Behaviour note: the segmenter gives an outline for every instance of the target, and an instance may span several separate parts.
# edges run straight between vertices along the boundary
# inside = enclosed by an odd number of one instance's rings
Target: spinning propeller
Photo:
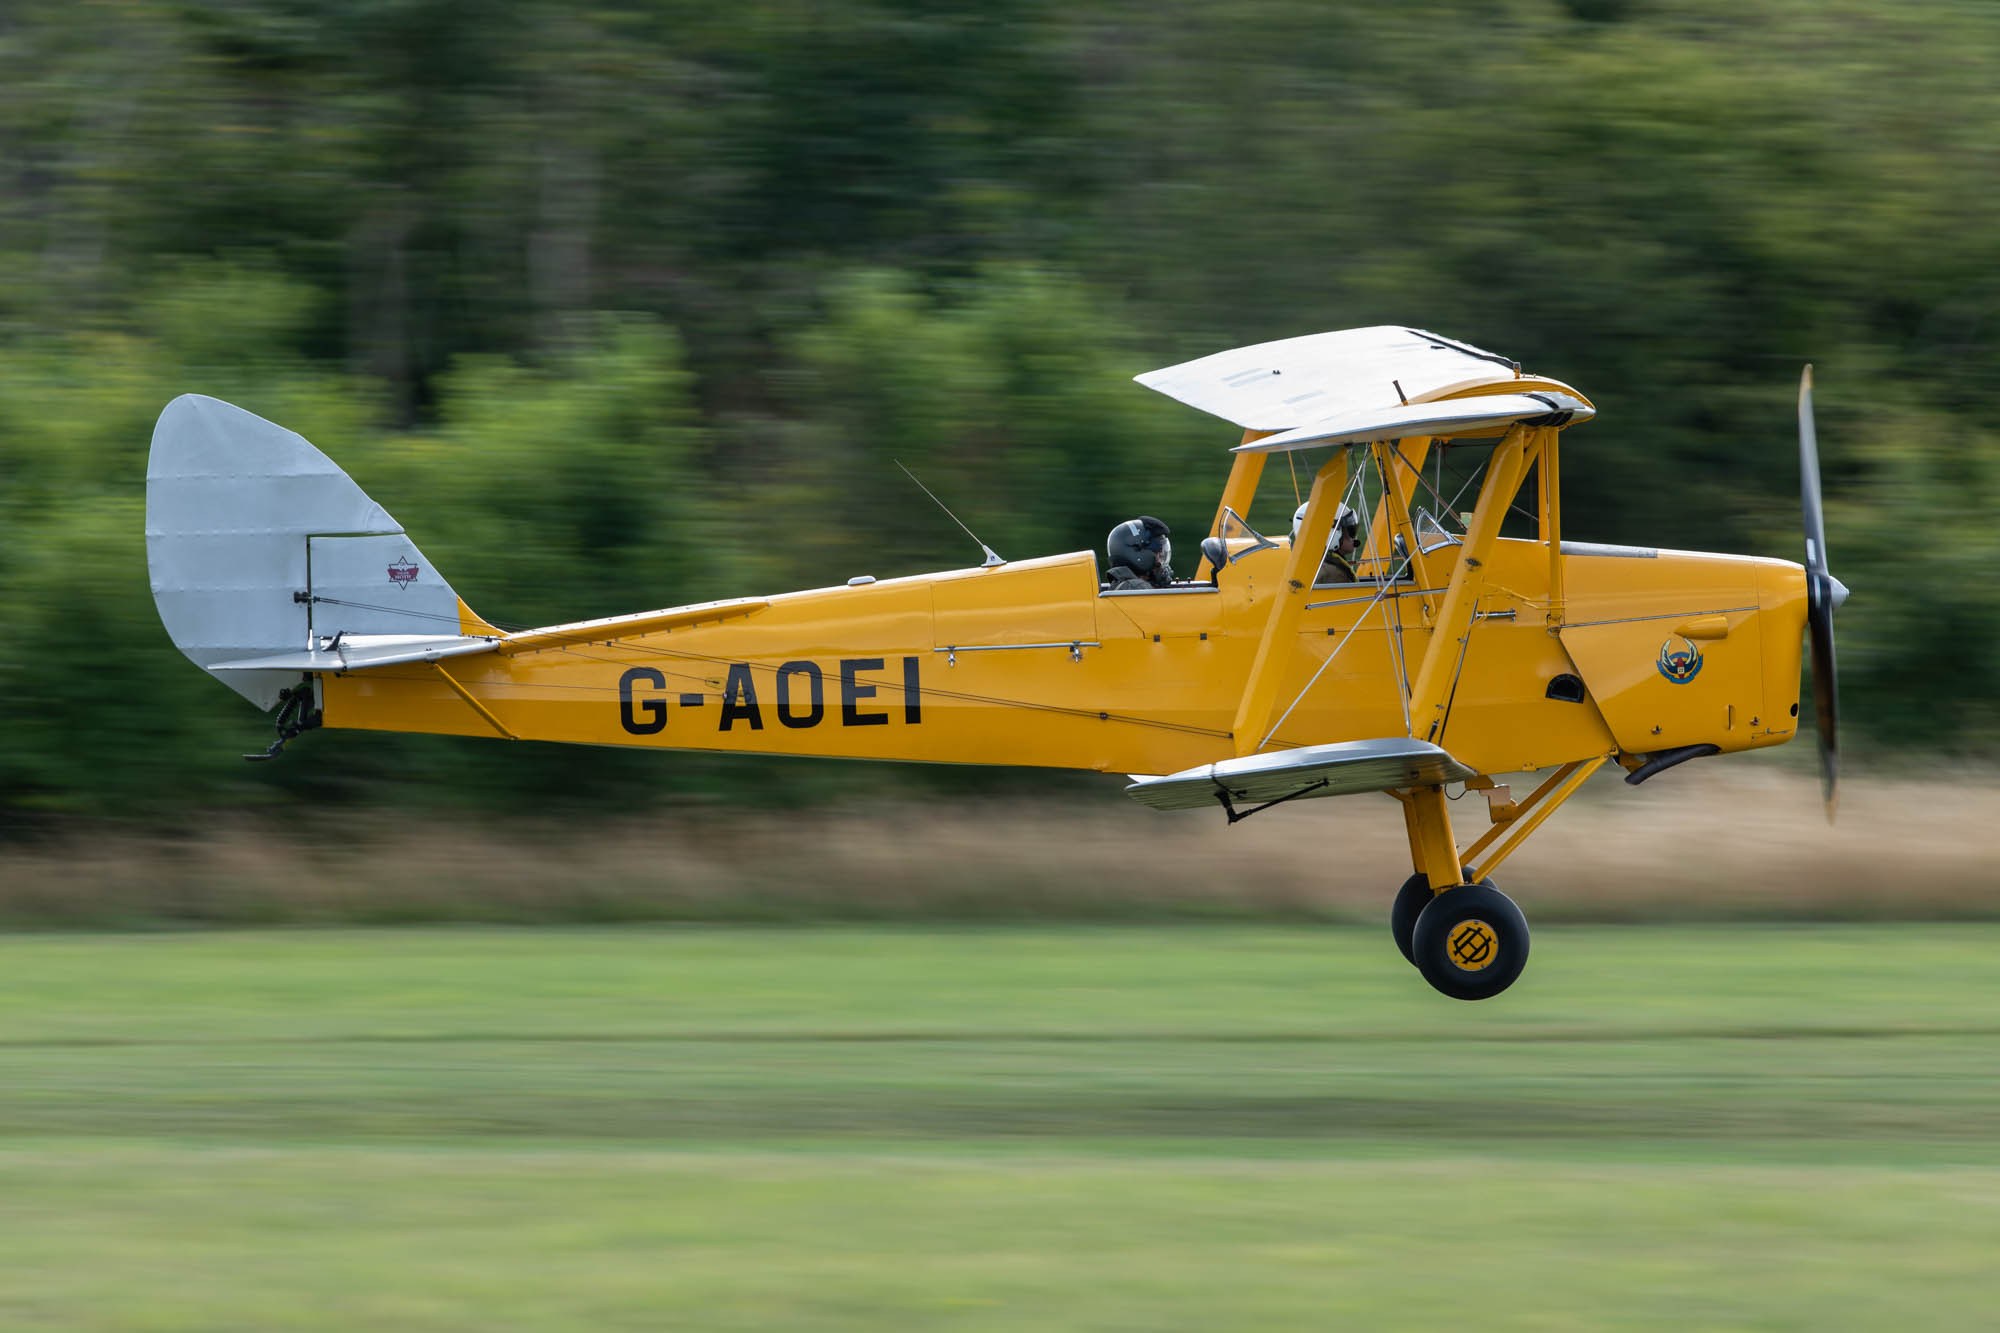
[[[1807,627],[1810,637],[1814,701],[1825,808],[1830,823],[1837,808],[1838,764],[1837,732],[1838,714],[1836,667],[1832,615],[1848,598],[1849,589],[1829,572],[1811,391],[1811,367],[1807,364],[1802,374],[1799,398],[1800,465],[1806,546],[1805,566],[1808,595]]]

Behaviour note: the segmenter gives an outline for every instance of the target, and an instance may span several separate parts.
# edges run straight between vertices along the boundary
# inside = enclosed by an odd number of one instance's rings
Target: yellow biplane
[[[279,747],[314,726],[716,751],[1071,768],[1134,775],[1125,791],[1155,810],[1217,808],[1232,821],[1296,798],[1386,792],[1402,806],[1414,873],[1393,900],[1394,939],[1433,987],[1459,999],[1487,998],[1513,983],[1529,954],[1525,919],[1488,877],[1608,759],[1635,783],[1692,758],[1785,743],[1798,729],[1802,631],[1809,627],[1828,814],[1836,775],[1832,614],[1847,592],[1827,571],[1807,370],[1799,396],[1808,563],[1562,541],[1559,463],[1564,432],[1596,414],[1578,391],[1478,348],[1416,329],[1386,326],[1317,334],[1228,351],[1139,376],[1138,382],[1244,429],[1191,579],[1170,580],[1163,539],[1150,578],[1109,578],[1089,551],[897,578],[507,632],[475,615],[386,511],[305,439],[232,405],[190,394],[168,404],[154,432],[148,475],[147,541],[152,585],[165,627],[186,656],[278,719]],[[1265,536],[1244,520],[1274,452],[1327,449],[1289,535]],[[1449,783],[1483,792],[1491,825],[1461,848],[1446,802]],[[1485,457],[1469,509],[1439,486],[1445,453]],[[1520,800],[1493,775],[1554,770]],[[1502,535],[1510,511],[1533,535]]]

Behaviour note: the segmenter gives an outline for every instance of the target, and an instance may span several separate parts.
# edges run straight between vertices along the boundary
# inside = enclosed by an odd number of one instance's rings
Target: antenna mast
[[[989,568],[1008,563],[982,541],[910,470],[899,459],[895,459],[896,464],[935,504],[981,548],[984,556],[981,568]]]

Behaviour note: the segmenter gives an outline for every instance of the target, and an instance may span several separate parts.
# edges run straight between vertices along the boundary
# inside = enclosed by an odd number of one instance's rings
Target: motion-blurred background
[[[1992,390],[2000,333],[2000,21],[1967,3],[1513,0],[1385,6],[1308,3],[1089,5],[842,0],[744,5],[330,0],[10,2],[0,29],[0,816],[181,820],[219,807],[592,812],[684,799],[787,804],[882,790],[993,790],[993,777],[317,735],[285,763],[249,768],[264,723],[176,655],[151,610],[142,555],[143,468],[152,418],[179,391],[223,396],[305,434],[393,510],[484,615],[532,624],[976,562],[976,550],[891,464],[900,457],[1004,555],[1098,548],[1112,523],[1142,511],[1198,534],[1218,495],[1232,429],[1130,384],[1134,372],[1243,343],[1374,322],[1411,323],[1490,347],[1584,389],[1603,415],[1578,436],[1564,515],[1574,537],[1801,557],[1792,400],[1800,363],[1816,362],[1834,567],[1857,591],[1839,622],[1849,744],[1966,757],[2000,742],[2000,398]],[[1279,474],[1253,520],[1279,530],[1293,501]]]
[[[1839,618],[1848,822],[1824,829],[1808,743],[1585,795],[1502,873],[1535,920],[1992,917],[2000,734],[2000,13],[1975,0],[1234,0],[1230,3],[880,0],[5,0],[0,5],[0,926],[1230,916],[1210,933],[1016,925],[986,932],[441,932],[23,936],[0,941],[0,1315],[59,1327],[653,1326],[1048,1327],[1392,1326],[1429,1290],[1501,1327],[1876,1327],[1935,1302],[1927,1327],[1982,1327],[2000,1229],[1992,926],[1588,928],[1539,936],[1527,978],[1492,1007],[1451,1007],[1404,970],[1379,923],[1407,863],[1396,811],[1368,798],[1292,806],[1236,830],[1133,808],[1109,778],[670,755],[317,732],[260,766],[269,722],[178,656],[152,610],[141,533],[152,420],[181,391],[221,396],[305,434],[394,512],[483,615],[535,624],[977,562],[975,549],[893,466],[902,459],[1004,555],[1096,548],[1119,518],[1160,514],[1189,548],[1215,506],[1233,430],[1129,383],[1134,373],[1244,343],[1376,322],[1427,326],[1576,384],[1599,405],[1564,467],[1566,536],[1800,558],[1793,401],[1800,363],[1814,362],[1833,568],[1855,592]],[[1281,531],[1294,500],[1273,471],[1252,521]],[[948,1166],[853,1164],[855,1148],[953,1155]]]

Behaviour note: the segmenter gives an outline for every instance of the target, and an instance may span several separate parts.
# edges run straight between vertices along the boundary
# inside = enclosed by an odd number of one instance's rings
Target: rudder
[[[396,521],[333,462],[301,436],[231,404],[201,395],[182,395],[167,405],[153,432],[147,477],[146,540],[151,585],[161,620],[177,647],[191,660],[267,712],[277,704],[279,691],[299,678],[297,670],[215,670],[219,665],[326,647],[340,636],[457,636],[469,612]]]

